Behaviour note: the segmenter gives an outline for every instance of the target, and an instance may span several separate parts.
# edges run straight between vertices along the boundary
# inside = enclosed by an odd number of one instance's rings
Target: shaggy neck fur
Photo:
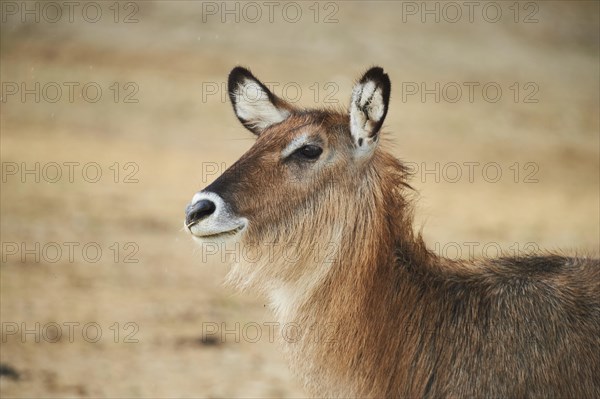
[[[352,176],[353,181],[338,181],[335,188],[325,187],[297,213],[280,217],[288,222],[269,233],[260,235],[260,240],[243,243],[255,255],[244,258],[261,260],[250,262],[242,261],[233,266],[228,281],[244,289],[251,288],[261,290],[269,299],[284,333],[284,347],[298,373],[307,383],[309,391],[325,395],[342,392],[348,395],[376,394],[362,390],[375,376],[390,375],[361,367],[367,356],[385,357],[385,353],[373,353],[373,340],[381,339],[372,323],[380,323],[389,318],[391,323],[398,324],[398,314],[388,314],[386,304],[404,302],[399,296],[398,286],[404,279],[404,268],[431,263],[436,258],[425,249],[422,239],[413,235],[411,206],[405,199],[409,186],[405,183],[407,171],[396,159],[382,151],[378,151],[360,177]],[[332,392],[318,392],[318,387],[332,387]],[[343,387],[332,386],[332,381],[346,381]],[[349,369],[351,374],[338,375]],[[340,367],[331,367],[333,361]]]

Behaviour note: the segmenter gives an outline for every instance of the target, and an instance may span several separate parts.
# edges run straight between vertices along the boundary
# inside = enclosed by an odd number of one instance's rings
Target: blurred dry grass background
[[[392,77],[392,98],[385,129],[391,151],[403,159],[433,167],[434,163],[497,162],[504,175],[497,183],[486,182],[476,168],[475,181],[436,182],[430,174],[412,182],[420,194],[417,221],[431,247],[455,243],[497,243],[503,247],[532,242],[545,249],[597,254],[600,239],[599,38],[599,2],[537,2],[536,23],[522,23],[531,10],[523,3],[517,24],[507,2],[498,2],[505,16],[498,23],[489,23],[476,11],[473,24],[465,17],[454,23],[402,14],[407,2],[359,2],[320,3],[319,23],[314,22],[313,2],[298,3],[304,15],[298,23],[287,22],[277,7],[272,24],[263,6],[263,17],[256,23],[202,13],[208,3],[189,1],[134,2],[136,23],[121,23],[134,8],[120,2],[119,24],[113,21],[112,2],[98,2],[104,14],[98,23],[86,23],[77,7],[74,20],[24,22],[4,9],[0,41],[1,81],[28,84],[55,82],[99,83],[104,95],[97,103],[87,103],[76,88],[72,104],[65,93],[58,103],[8,96],[3,87],[0,120],[2,165],[62,162],[99,163],[104,175],[98,183],[88,183],[76,174],[72,184],[64,176],[58,183],[22,181],[19,176],[6,176],[1,189],[1,243],[33,243],[97,242],[104,254],[99,263],[86,262],[76,249],[74,263],[65,254],[55,264],[5,253],[0,270],[2,338],[0,362],[20,374],[19,379],[0,376],[1,397],[252,397],[305,395],[289,372],[277,346],[264,338],[258,343],[228,341],[217,345],[200,342],[202,322],[262,322],[274,320],[262,298],[234,293],[220,284],[227,269],[218,262],[202,263],[199,251],[182,229],[183,209],[193,193],[209,183],[202,172],[202,163],[230,164],[252,145],[252,136],[241,127],[221,93],[207,96],[207,84],[223,85],[230,69],[238,63],[250,67],[263,81],[280,83],[274,93],[281,95],[282,85],[292,82],[303,89],[297,104],[311,108],[324,100],[327,82],[340,90],[332,97],[345,107],[354,79],[370,65],[382,65]],[[438,102],[413,96],[402,102],[402,83],[439,82],[496,82],[504,89],[500,102],[488,103],[476,94],[475,101]],[[6,335],[7,323],[45,324],[53,322],[99,323],[104,335],[98,343],[87,343],[78,333],[72,343],[63,335],[59,343],[35,342],[34,336]],[[110,164],[132,162],[138,164],[137,183],[114,183]],[[136,322],[138,343],[114,343],[111,324]],[[509,86],[533,81],[539,88],[537,104],[514,100]],[[136,263],[113,262],[111,244],[137,243]],[[136,103],[123,103],[126,81],[137,84]],[[536,183],[523,183],[526,162],[537,164]],[[517,162],[522,166],[519,182],[515,184],[510,166]],[[113,101],[112,82],[122,86],[119,101]],[[335,10],[336,23],[322,23],[326,15]],[[314,83],[321,89],[315,100]]]

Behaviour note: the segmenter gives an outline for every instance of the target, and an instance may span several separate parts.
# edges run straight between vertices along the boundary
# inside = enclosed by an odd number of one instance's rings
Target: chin
[[[230,263],[237,263],[240,256],[243,256],[242,244],[243,238],[247,230],[247,222],[231,229],[220,231],[207,231],[199,228],[196,225],[186,228],[190,233],[193,239],[201,248],[200,250],[202,255],[203,263],[212,261]]]

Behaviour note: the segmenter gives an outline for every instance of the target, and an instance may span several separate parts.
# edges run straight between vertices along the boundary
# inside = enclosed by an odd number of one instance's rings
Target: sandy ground
[[[193,195],[252,145],[252,136],[239,125],[225,96],[224,85],[229,70],[238,63],[249,67],[280,95],[308,108],[327,102],[346,106],[353,81],[370,65],[382,65],[392,77],[392,101],[384,132],[389,150],[416,167],[413,184],[419,193],[416,222],[430,246],[446,256],[492,255],[499,247],[508,253],[535,249],[597,254],[600,239],[599,40],[598,2],[528,2],[510,10],[511,2],[494,2],[503,15],[497,23],[483,2],[474,10],[471,21],[464,5],[459,19],[446,3],[439,3],[439,21],[422,11],[422,2],[380,2],[278,3],[269,22],[269,9],[259,2],[260,16],[245,3],[228,3],[234,14],[225,13],[220,2],[119,2],[117,16],[113,1],[92,3],[103,13],[95,23],[95,8],[75,7],[71,23],[64,3],[63,16],[55,22],[56,10],[33,2],[26,5],[40,14],[23,16],[20,2],[2,2],[1,48],[2,97],[0,117],[2,172],[1,209],[2,261],[0,272],[2,337],[0,391],[2,397],[294,397],[304,396],[264,325],[274,320],[262,297],[238,294],[221,284],[227,268],[215,255],[206,260],[182,228],[183,208]],[[208,328],[224,326],[230,332],[224,341],[208,339]],[[254,342],[254,325],[261,326],[262,337]],[[438,93],[423,96],[421,88]],[[467,85],[475,87],[470,101]],[[456,102],[456,86],[463,92]]]

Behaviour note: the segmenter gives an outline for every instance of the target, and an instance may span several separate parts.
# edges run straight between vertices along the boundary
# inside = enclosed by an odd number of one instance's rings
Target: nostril
[[[203,199],[195,203],[188,207],[186,211],[186,223],[188,227],[200,221],[214,213],[216,209],[215,203],[207,199]]]

